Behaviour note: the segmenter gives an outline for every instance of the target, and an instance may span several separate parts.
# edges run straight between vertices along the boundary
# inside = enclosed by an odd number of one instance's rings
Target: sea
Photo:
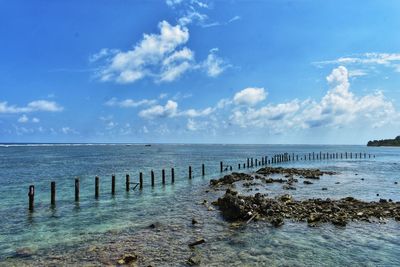
[[[305,223],[286,220],[284,225],[276,228],[263,221],[254,221],[246,225],[233,224],[224,220],[217,208],[210,204],[224,194],[223,190],[210,189],[210,179],[216,179],[231,172],[253,172],[262,167],[242,168],[248,158],[260,159],[283,153],[299,155],[299,160],[277,163],[273,166],[304,168],[317,168],[321,170],[339,172],[335,175],[325,175],[311,185],[298,184],[296,190],[285,190],[278,184],[260,186],[257,190],[272,197],[290,193],[296,199],[325,198],[336,199],[351,196],[364,201],[378,201],[382,198],[400,202],[400,177],[400,149],[392,147],[373,147],[350,145],[242,145],[220,144],[1,144],[0,149],[0,266],[91,266],[118,265],[118,261],[127,255],[137,255],[136,265],[141,266],[187,266],[190,258],[196,257],[199,266],[400,266],[400,222],[389,219],[371,223],[355,221],[342,228],[328,223],[311,228]],[[309,159],[308,154],[317,153],[352,153],[352,158]],[[30,184],[35,186],[34,211],[28,210],[28,191]],[[50,185],[53,180],[56,184],[56,206],[50,205]],[[80,199],[76,203],[74,193],[76,177],[80,182]],[[95,176],[99,176],[99,198],[95,198]],[[115,195],[111,194],[111,175],[116,177]],[[192,248],[187,244],[204,238],[204,243]],[[125,178],[128,173],[130,177],[130,191],[125,191]],[[139,172],[143,173],[143,189],[138,187]],[[175,168],[175,182],[171,183],[171,168]],[[248,192],[241,188],[236,188],[242,194],[253,194],[257,192]],[[154,171],[155,185],[151,186],[151,171]],[[220,161],[224,164],[224,173],[220,172]],[[192,179],[188,177],[189,165],[192,169]],[[165,169],[165,184],[160,180]],[[202,163],[206,174],[202,176]],[[193,219],[198,223],[192,224]]]

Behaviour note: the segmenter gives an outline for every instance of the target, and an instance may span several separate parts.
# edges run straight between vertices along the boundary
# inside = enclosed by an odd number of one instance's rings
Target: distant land
[[[369,141],[367,145],[368,146],[400,146],[400,136],[398,136],[394,139],[387,139],[377,140]]]

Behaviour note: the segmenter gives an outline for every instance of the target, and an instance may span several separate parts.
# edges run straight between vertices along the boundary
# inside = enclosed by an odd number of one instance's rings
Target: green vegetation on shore
[[[370,141],[368,142],[367,146],[400,146],[400,136],[398,136],[394,139],[386,139]]]

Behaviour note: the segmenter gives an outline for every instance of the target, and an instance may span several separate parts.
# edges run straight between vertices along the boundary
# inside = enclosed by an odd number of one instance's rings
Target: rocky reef
[[[380,202],[365,202],[349,197],[337,200],[325,199],[310,199],[301,201],[295,200],[289,195],[284,195],[274,198],[269,198],[262,194],[258,193],[253,196],[241,196],[235,190],[227,189],[224,196],[213,202],[219,209],[226,220],[231,221],[245,221],[261,219],[269,222],[273,225],[278,227],[284,224],[284,219],[290,219],[294,221],[307,222],[309,226],[316,226],[322,223],[331,223],[338,226],[344,226],[351,221],[364,221],[368,222],[379,221],[390,218],[400,221],[400,202],[392,202],[392,200],[380,199]]]

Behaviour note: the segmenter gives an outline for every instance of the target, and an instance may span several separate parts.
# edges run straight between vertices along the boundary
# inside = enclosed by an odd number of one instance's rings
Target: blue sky
[[[400,3],[395,1],[230,1],[185,0],[147,1],[10,1],[0,0],[0,142],[123,142],[224,143],[289,143],[364,144],[370,139],[394,137],[399,134],[400,68],[400,16]]]

